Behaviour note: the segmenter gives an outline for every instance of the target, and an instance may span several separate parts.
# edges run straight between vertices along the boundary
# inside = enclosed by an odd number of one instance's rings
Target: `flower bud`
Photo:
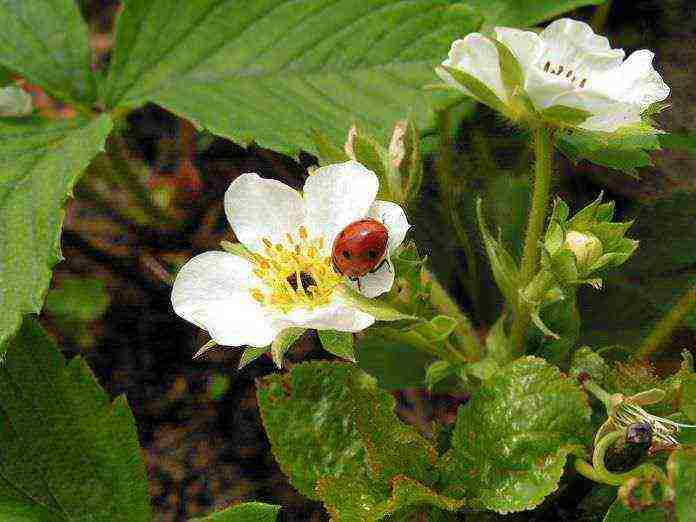
[[[565,246],[572,251],[576,258],[579,269],[587,268],[599,258],[603,252],[603,247],[601,241],[595,236],[591,234],[586,234],[575,231],[571,231],[566,234],[565,241]]]

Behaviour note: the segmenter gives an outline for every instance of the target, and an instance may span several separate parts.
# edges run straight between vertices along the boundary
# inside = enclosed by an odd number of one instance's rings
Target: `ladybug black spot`
[[[369,250],[367,253],[368,257],[370,260],[374,260],[377,259],[378,255],[376,251],[372,250]]]
[[[348,250],[344,250],[341,254],[344,258],[349,259],[351,259],[351,254]]]

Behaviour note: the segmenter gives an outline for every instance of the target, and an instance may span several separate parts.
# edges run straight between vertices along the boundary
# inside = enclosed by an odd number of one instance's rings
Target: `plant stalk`
[[[431,292],[430,296],[431,304],[439,311],[457,321],[457,325],[454,330],[452,338],[458,348],[463,351],[468,362],[474,362],[480,360],[482,356],[482,348],[478,337],[467,315],[461,310],[457,304],[440,283],[432,272],[427,271],[426,274],[431,284]]]
[[[693,309],[696,304],[696,285],[694,285],[684,294],[668,313],[655,326],[640,348],[638,354],[642,358],[647,358],[659,350],[664,343],[669,340],[675,328],[678,327],[686,315]]]
[[[533,185],[532,206],[529,217],[522,257],[520,277],[520,289],[524,289],[532,280],[538,271],[539,245],[543,231],[548,207],[552,175],[553,150],[553,135],[551,129],[544,126],[534,129],[535,163]],[[529,304],[518,298],[517,303],[513,304],[515,312],[511,335],[513,349],[518,356],[523,354],[526,335],[530,323]]]

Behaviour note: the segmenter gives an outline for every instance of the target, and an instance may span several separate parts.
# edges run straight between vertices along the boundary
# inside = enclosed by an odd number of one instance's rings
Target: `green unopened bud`
[[[575,231],[571,231],[566,234],[565,242],[565,246],[572,251],[576,258],[579,270],[590,266],[603,254],[603,247],[601,242],[596,236]]]

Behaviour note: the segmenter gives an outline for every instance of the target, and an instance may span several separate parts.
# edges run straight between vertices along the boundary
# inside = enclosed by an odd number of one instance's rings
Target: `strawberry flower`
[[[272,343],[281,331],[290,328],[308,328],[355,332],[365,329],[374,323],[375,316],[362,310],[339,289],[347,280],[335,270],[331,257],[333,240],[348,224],[367,217],[382,221],[388,232],[387,259],[379,269],[360,278],[359,291],[366,297],[375,297],[390,290],[394,281],[394,270],[389,257],[403,241],[409,226],[403,208],[391,202],[375,200],[379,186],[377,176],[358,162],[349,161],[319,168],[307,180],[302,193],[274,180],[264,179],[253,173],[245,173],[232,182],[225,195],[225,210],[229,222],[243,248],[240,255],[215,250],[198,255],[185,264],[176,277],[171,297],[174,310],[181,317],[208,331],[213,341],[220,345],[264,347]]]
[[[449,56],[437,70],[438,75],[448,84],[485,103],[513,118],[522,111],[514,98],[523,93],[538,114],[559,117],[559,108],[575,110],[581,115],[575,123],[577,127],[592,131],[612,132],[641,123],[641,116],[652,104],[666,100],[670,90],[652,64],[654,54],[647,50],[636,51],[626,58],[623,49],[612,49],[606,37],[597,35],[586,23],[570,19],[563,19],[552,22],[540,33],[504,27],[495,27],[495,41],[477,33],[472,33],[452,44]],[[501,64],[505,64],[508,51],[517,62],[512,71],[505,71]]]

